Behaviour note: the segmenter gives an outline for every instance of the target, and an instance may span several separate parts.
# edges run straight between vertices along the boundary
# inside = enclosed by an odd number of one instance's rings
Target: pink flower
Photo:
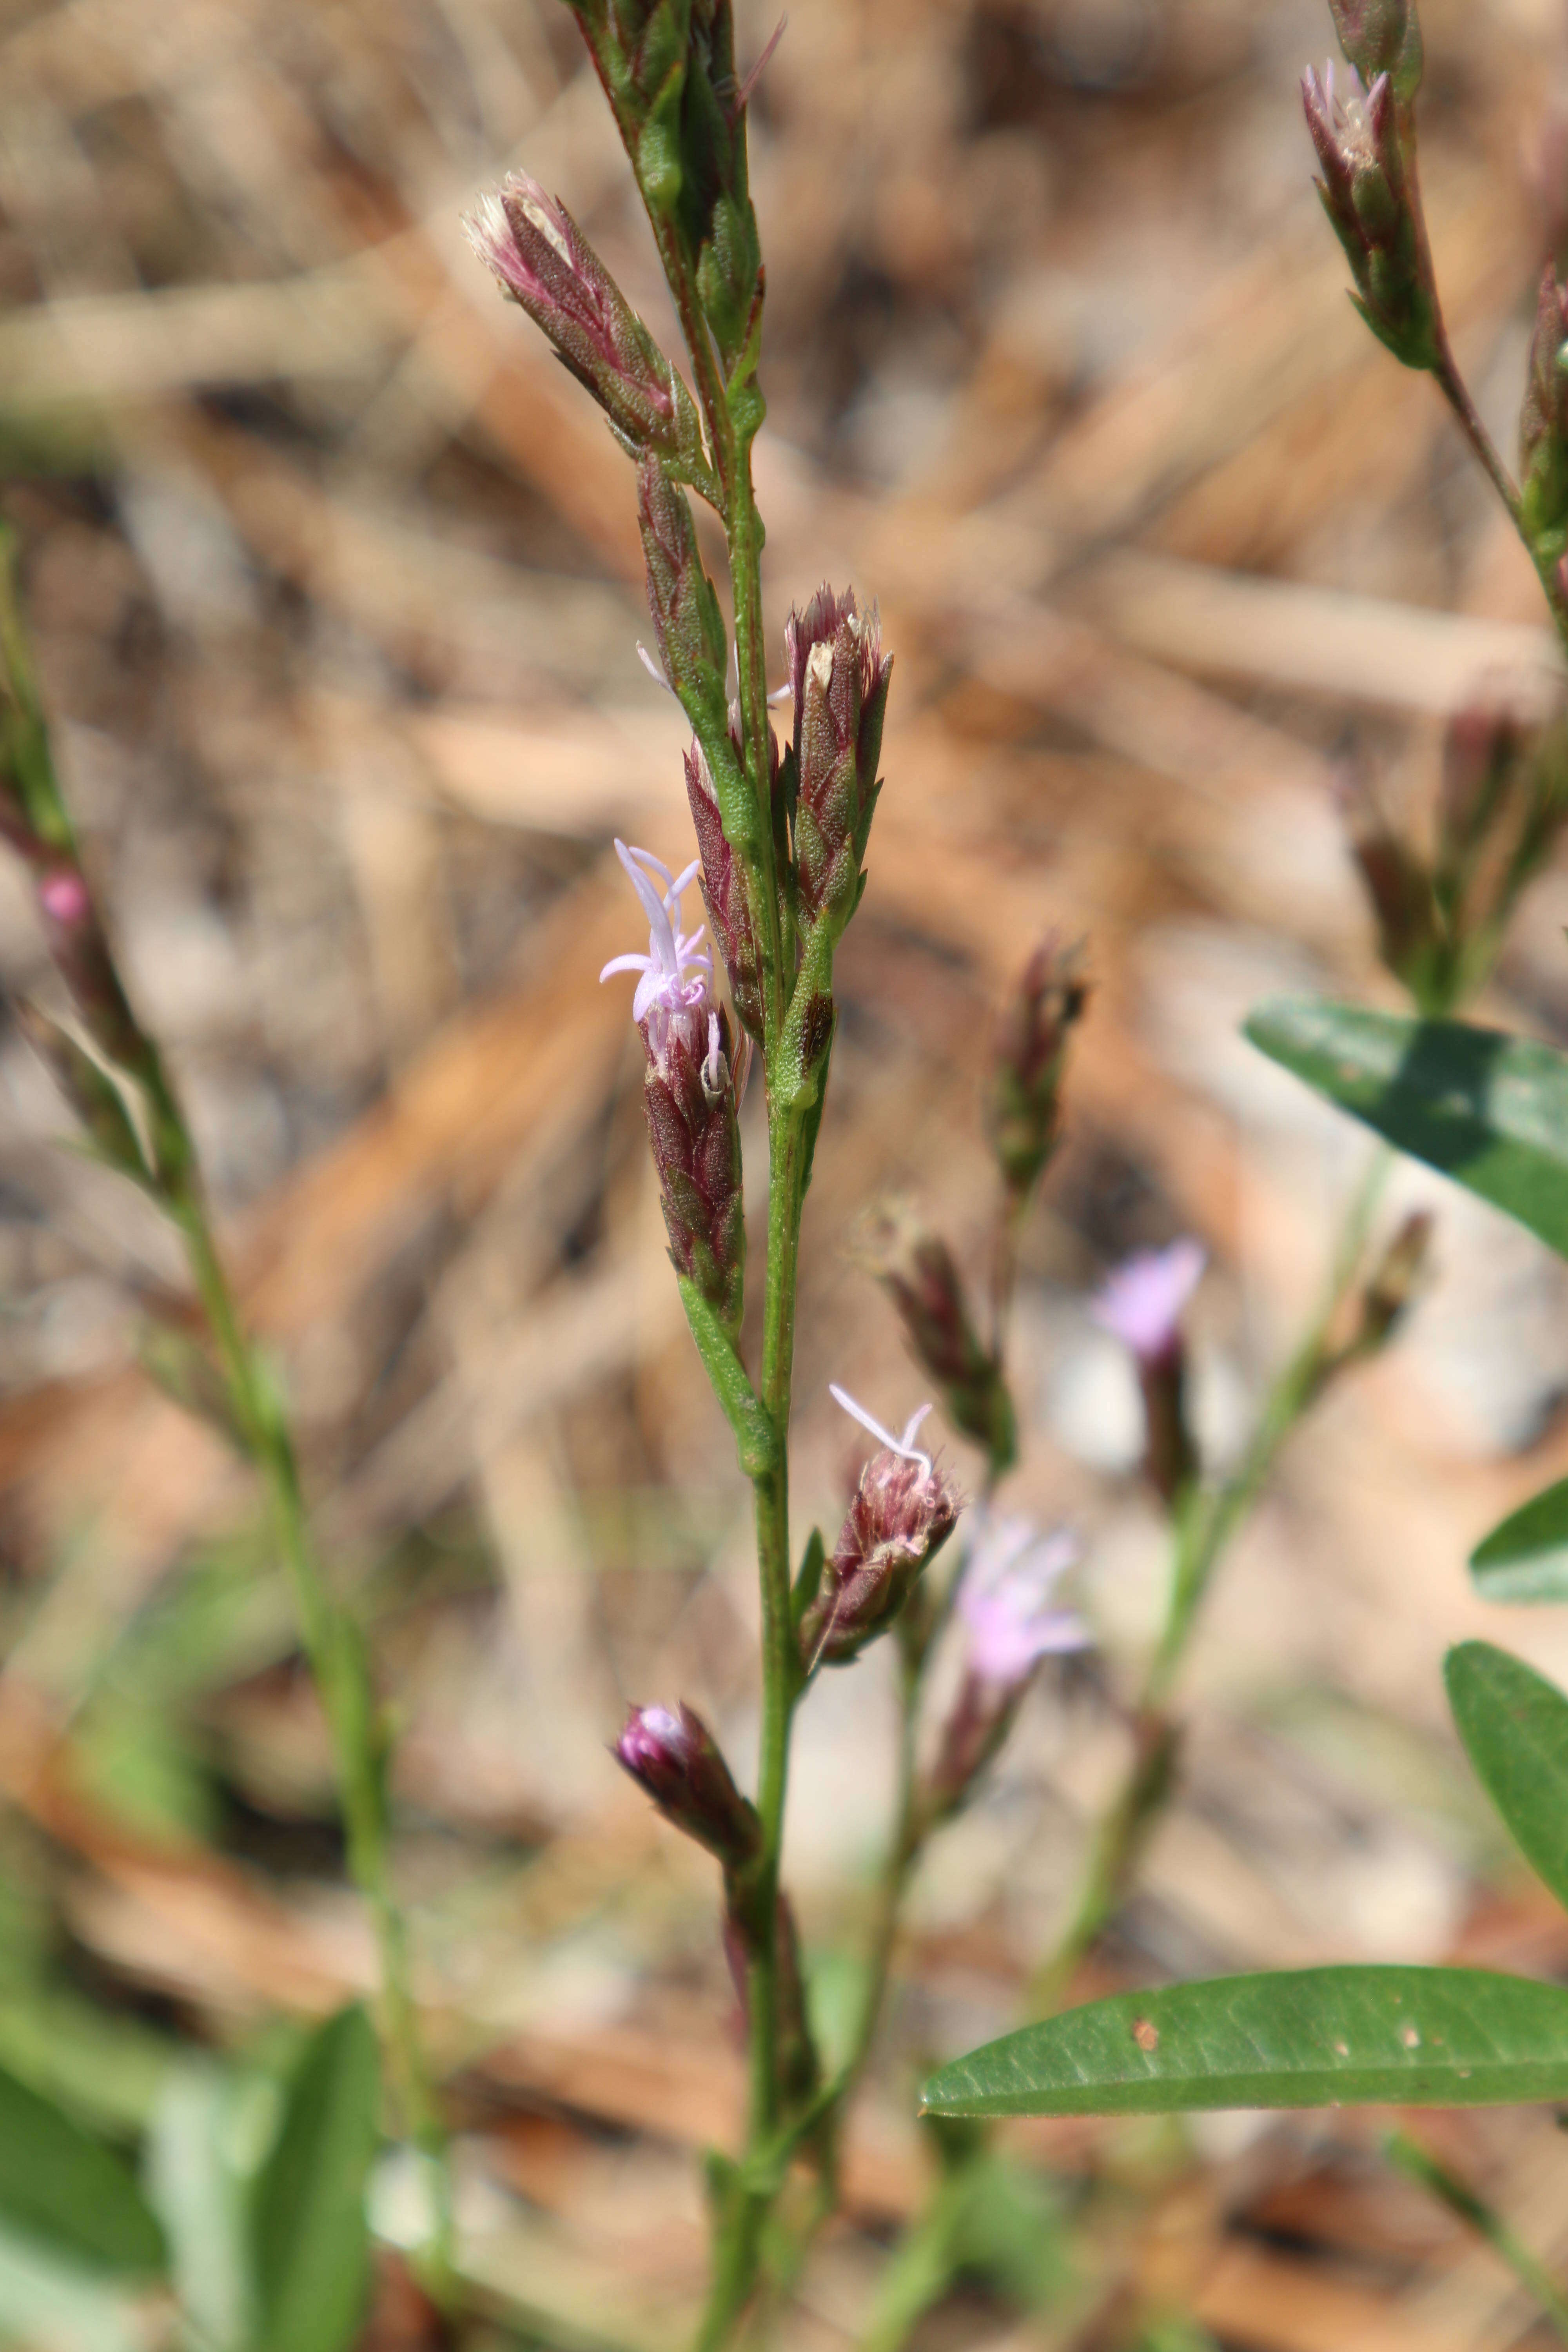
[[[845,1664],[898,1615],[920,1575],[952,1531],[963,1505],[960,1494],[915,1440],[931,1405],[921,1406],[898,1437],[883,1427],[843,1389],[832,1384],[829,1391],[840,1407],[879,1441],[879,1448],[864,1468],[832,1554],[825,1564],[822,1587],[806,1608],[801,1622],[802,1657],[809,1674],[820,1664]]]
[[[634,1021],[642,1028],[656,1062],[665,1059],[674,1024],[692,1042],[704,1040],[710,1056],[716,1050],[717,1028],[709,1017],[712,1009],[712,961],[710,952],[698,952],[705,926],[688,935],[679,929],[680,898],[700,868],[696,859],[677,877],[655,855],[616,840],[615,848],[649,920],[648,954],[627,953],[612,959],[601,971],[601,982],[618,972],[634,971],[640,974],[632,1006]],[[662,895],[649,873],[664,885]]]
[[[67,928],[75,928],[87,920],[90,913],[90,898],[83,877],[74,868],[58,868],[44,876],[38,883],[37,895],[43,911],[54,922]]]
[[[1180,1347],[1180,1318],[1205,1270],[1207,1254],[1197,1241],[1184,1237],[1163,1250],[1134,1254],[1109,1275],[1090,1303],[1090,1314],[1100,1326],[1121,1339],[1145,1368],[1160,1363]]]
[[[754,1809],[739,1792],[723,1758],[701,1717],[683,1703],[674,1712],[658,1706],[632,1709],[613,1752],[625,1769],[641,1785],[672,1823],[707,1847],[730,1868],[740,1868],[755,1857],[762,1827]]]
[[[978,1681],[1009,1692],[1021,1689],[1043,1656],[1083,1648],[1090,1639],[1087,1628],[1074,1612],[1049,1606],[1056,1582],[1080,1557],[1077,1538],[1064,1528],[1045,1537],[1027,1517],[1016,1517],[984,1524],[976,1539],[959,1593],[958,1607],[969,1637],[968,1669]]]

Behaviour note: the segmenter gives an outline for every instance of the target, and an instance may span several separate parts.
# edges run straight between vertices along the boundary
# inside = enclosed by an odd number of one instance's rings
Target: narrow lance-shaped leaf
[[[44,2246],[101,2272],[152,2274],[163,2268],[165,2252],[162,2232],[128,2166],[60,2109],[5,2071],[0,2069],[0,2221]]]
[[[255,2352],[343,2352],[357,2337],[368,2289],[370,2252],[364,2191],[379,2137],[379,2062],[374,2032],[363,2009],[355,2004],[334,2015],[312,2036],[290,2082],[279,2136],[256,2184],[251,2232],[251,2256],[258,2317]]]
[[[1568,1698],[1525,1663],[1488,1643],[1474,1640],[1449,1652],[1444,1667],[1450,1708],[1473,1768],[1523,1854],[1559,1902],[1568,1908]]]
[[[1568,2098],[1568,1989],[1485,1971],[1376,1966],[1345,1966],[1217,1979],[1111,1997],[1015,2032],[942,2069],[924,2087],[924,2111],[942,2115],[1082,2115],[1373,2104],[1458,2106]]]
[[[1565,1478],[1544,1490],[1501,1521],[1470,1554],[1471,1578],[1486,1598],[1498,1602],[1535,1603],[1568,1601],[1568,1482]]]
[[[1432,1165],[1522,1223],[1559,1254],[1568,1257],[1568,1059],[1541,1044],[1466,1024],[1422,1020],[1314,1000],[1279,999],[1259,1007],[1246,1023],[1246,1034],[1260,1049],[1405,1152]]]

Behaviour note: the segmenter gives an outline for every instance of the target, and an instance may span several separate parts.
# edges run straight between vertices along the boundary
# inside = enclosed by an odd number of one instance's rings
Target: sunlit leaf
[[[1522,1853],[1559,1902],[1568,1907],[1568,1698],[1525,1663],[1488,1643],[1475,1640],[1450,1651],[1445,1664],[1445,1679],[1454,1719],[1474,1769]]]
[[[1246,1034],[1266,1053],[1403,1150],[1437,1169],[1522,1223],[1558,1253],[1568,1257],[1568,1059],[1543,1045],[1467,1024],[1425,1020],[1310,999],[1277,999],[1257,1009],[1246,1024]]]
[[[1486,1598],[1501,1602],[1530,1603],[1568,1601],[1568,1479],[1544,1489],[1499,1524],[1471,1553],[1469,1564],[1474,1582]]]
[[[1347,1966],[1209,1980],[1102,2000],[1015,2032],[941,2070],[924,2087],[926,2111],[952,2115],[1148,2113],[1230,2107],[1301,2107],[1356,2104],[1466,2105],[1568,2098],[1568,1989],[1488,1972],[1378,1966]]]

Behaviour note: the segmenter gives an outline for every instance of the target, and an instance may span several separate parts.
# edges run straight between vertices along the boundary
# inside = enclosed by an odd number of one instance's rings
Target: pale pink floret
[[[969,1670],[978,1680],[1009,1692],[1021,1688],[1043,1656],[1082,1649],[1089,1640],[1089,1631],[1076,1613],[1049,1605],[1057,1581],[1079,1558],[1079,1545],[1069,1530],[1060,1529],[1045,1536],[1026,1517],[1014,1517],[985,1524],[976,1539],[959,1595],[958,1607],[969,1637]]]
[[[1184,1237],[1163,1250],[1137,1253],[1109,1274],[1090,1303],[1089,1313],[1100,1325],[1121,1340],[1142,1364],[1156,1364],[1179,1344],[1181,1317],[1205,1270],[1207,1254],[1197,1241]]]
[[[649,920],[648,954],[627,953],[612,959],[601,971],[601,982],[626,971],[640,974],[633,1001],[633,1019],[643,1027],[656,1057],[666,1052],[673,1020],[700,1024],[692,1034],[706,1035],[710,1056],[715,1051],[716,1025],[707,1018],[712,1008],[712,959],[710,951],[698,952],[705,926],[688,935],[679,929],[681,896],[700,871],[700,860],[694,860],[677,877],[658,856],[616,839],[615,848]]]
[[[45,876],[38,885],[38,899],[45,912],[54,922],[73,929],[86,920],[90,911],[90,901],[85,882],[78,873],[68,869],[61,869]]]

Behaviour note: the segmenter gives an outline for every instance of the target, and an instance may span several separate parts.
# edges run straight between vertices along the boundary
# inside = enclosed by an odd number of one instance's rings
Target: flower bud
[[[707,718],[723,707],[727,645],[714,587],[703,570],[689,501],[681,489],[670,481],[658,457],[645,455],[638,470],[638,509],[650,612],[665,676],[689,714]]]
[[[1062,949],[1054,932],[1036,950],[999,1021],[986,1111],[991,1141],[1005,1184],[1016,1203],[1021,1203],[1037,1182],[1056,1144],[1059,1123],[1059,1094],[1069,1033],[1084,1012],[1089,992],[1081,972],[1081,948]]]
[[[1027,1518],[1016,1517],[982,1525],[959,1584],[957,1612],[968,1641],[964,1675],[924,1787],[921,1811],[931,1822],[947,1817],[963,1803],[975,1780],[1004,1743],[1037,1668],[1046,1655],[1081,1650],[1090,1637],[1077,1615],[1051,1605],[1054,1586],[1079,1558],[1077,1539],[1064,1529],[1046,1538]]]
[[[1521,521],[1527,539],[1538,560],[1561,558],[1568,522],[1568,286],[1558,283],[1553,268],[1548,264],[1541,282],[1526,394],[1521,415]]]
[[[941,1386],[944,1410],[954,1427],[986,1448],[995,1473],[1009,1467],[1016,1456],[1016,1418],[1009,1391],[997,1361],[980,1341],[970,1315],[960,1274],[945,1241],[923,1226],[905,1203],[889,1203],[867,1223],[862,1244],[865,1259],[897,1307],[913,1353]]]
[[[1427,1266],[1434,1216],[1429,1210],[1417,1210],[1406,1215],[1386,1246],[1370,1276],[1362,1296],[1360,1323],[1353,1347],[1356,1353],[1372,1353],[1388,1342],[1421,1286]]]
[[[1408,108],[1415,99],[1423,71],[1423,44],[1415,0],[1329,0],[1343,55],[1365,84],[1386,73],[1400,106]]]
[[[517,171],[464,216],[468,243],[507,294],[522,307],[548,336],[563,363],[599,401],[622,443],[635,456],[653,450],[701,486],[711,480],[697,412],[683,381],[630,307],[564,208],[527,174]]]
[[[763,1013],[757,945],[741,865],[725,835],[712,778],[700,745],[695,739],[684,757],[688,797],[701,859],[701,888],[711,929],[725,967],[737,1014],[752,1036],[761,1041],[763,1032]]]
[[[803,1666],[809,1675],[818,1664],[846,1664],[898,1616],[922,1570],[950,1536],[962,1506],[957,1491],[913,1440],[930,1406],[921,1408],[898,1438],[881,1427],[839,1387],[829,1390],[838,1403],[881,1441],[881,1448],[865,1466],[833,1552],[825,1564],[821,1585],[801,1616],[800,1635]]]
[[[1525,715],[1500,687],[1496,693],[1480,692],[1452,717],[1445,737],[1439,811],[1440,862],[1448,867],[1457,864],[1483,844],[1505,806],[1525,763],[1531,731]]]
[[[1185,1351],[1180,1318],[1204,1271],[1206,1255],[1196,1241],[1183,1238],[1163,1250],[1135,1254],[1110,1274],[1090,1304],[1091,1317],[1127,1346],[1135,1360],[1147,1416],[1143,1473],[1166,1503],[1172,1504],[1197,1470],[1196,1453],[1187,1423],[1185,1392]]]
[[[707,1010],[705,1036],[697,1036],[686,1021],[671,1024],[663,1048],[656,1051],[645,1030],[649,1062],[645,1076],[645,1107],[673,1265],[693,1282],[733,1339],[739,1336],[742,1310],[745,1255],[742,1168],[731,1043],[727,1013],[721,1008]]]
[[[714,1854],[729,1871],[742,1871],[756,1858],[762,1845],[762,1825],[755,1809],[739,1791],[719,1748],[700,1717],[682,1702],[674,1714],[660,1706],[633,1708],[613,1752],[625,1769],[643,1787],[668,1820]]]
[[[840,597],[825,585],[802,614],[792,611],[784,631],[795,709],[795,848],[802,918],[807,927],[826,919],[837,937],[858,904],[861,866],[879,785],[877,772],[891,663],[881,652],[879,614],[860,615],[852,589]]]
[[[1382,70],[1367,90],[1352,68],[1347,70],[1348,90],[1337,96],[1331,63],[1321,78],[1309,69],[1301,86],[1308,125],[1322,170],[1319,193],[1353,271],[1356,305],[1373,331],[1407,367],[1435,369],[1443,352],[1440,317],[1425,230],[1405,160],[1403,130],[1389,73]]]

